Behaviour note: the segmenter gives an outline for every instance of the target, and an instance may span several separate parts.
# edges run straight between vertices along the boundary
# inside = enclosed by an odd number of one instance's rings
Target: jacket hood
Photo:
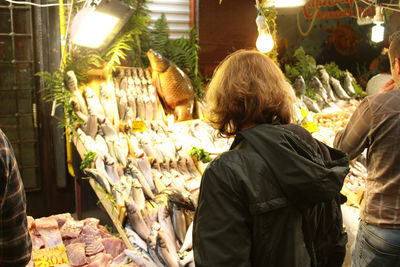
[[[349,160],[345,153],[335,149],[328,147],[331,158],[331,160],[325,160],[305,142],[297,135],[290,131],[278,126],[267,124],[263,124],[239,132],[231,148],[232,150],[239,143],[244,140],[250,144],[254,149],[264,160],[271,170],[273,175],[280,187],[283,193],[291,203],[299,208],[305,208],[313,206],[318,203],[331,200],[339,193],[343,185],[344,180],[349,170],[348,166]]]

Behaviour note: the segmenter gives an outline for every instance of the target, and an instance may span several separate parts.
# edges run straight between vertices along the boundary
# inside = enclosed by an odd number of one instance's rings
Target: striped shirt
[[[334,142],[334,147],[339,149],[349,154],[350,158],[354,158],[367,149],[367,163],[368,176],[364,196],[364,200],[361,209],[360,216],[362,220],[368,223],[385,228],[400,229],[400,91],[398,88],[389,92],[376,94],[365,98],[357,108],[350,119],[348,124],[345,129],[337,133]]]
[[[0,266],[25,266],[30,260],[32,247],[29,233],[27,229],[26,204],[25,193],[24,189],[18,168],[11,145],[4,133],[0,130]]]

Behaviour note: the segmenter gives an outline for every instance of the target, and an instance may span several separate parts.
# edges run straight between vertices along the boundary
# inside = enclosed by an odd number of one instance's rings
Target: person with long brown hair
[[[348,158],[344,153],[329,147],[315,140],[304,128],[291,123],[295,96],[279,67],[267,56],[259,52],[250,50],[239,50],[229,56],[218,66],[208,87],[206,99],[208,109],[207,118],[222,136],[236,137],[229,151],[223,153],[211,162],[203,174],[198,204],[194,220],[193,237],[193,247],[196,266],[341,266],[345,253],[344,249],[347,239],[342,227],[342,219],[340,211],[340,191],[345,177],[348,171]]]

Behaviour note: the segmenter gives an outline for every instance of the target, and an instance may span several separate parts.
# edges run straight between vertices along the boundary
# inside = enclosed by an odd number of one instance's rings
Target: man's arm
[[[343,151],[349,155],[350,159],[353,159],[359,155],[366,147],[368,143],[368,138],[370,130],[370,124],[372,117],[369,109],[369,105],[368,98],[365,98],[360,104],[354,112],[345,128],[337,133],[333,144],[334,148],[336,148]]]

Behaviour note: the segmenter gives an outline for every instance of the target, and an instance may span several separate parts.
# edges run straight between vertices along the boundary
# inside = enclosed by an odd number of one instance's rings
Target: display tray
[[[105,209],[122,239],[128,249],[133,249],[133,247],[128,238],[126,234],[122,225],[126,217],[126,214],[125,207],[120,207],[119,211],[111,202],[108,195],[107,195],[99,184],[93,179],[89,179],[89,182],[94,191],[98,197],[99,200]]]

